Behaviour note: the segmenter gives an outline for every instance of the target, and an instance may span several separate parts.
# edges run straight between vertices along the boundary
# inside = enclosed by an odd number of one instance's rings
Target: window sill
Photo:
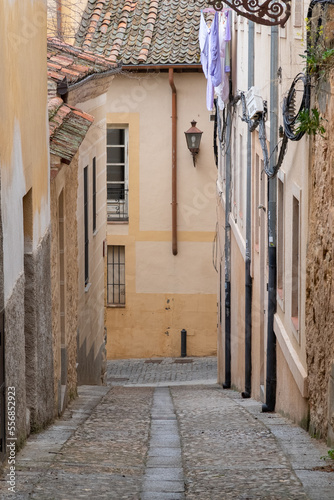
[[[107,224],[110,225],[108,224],[117,225],[127,225],[129,224],[129,220],[127,219],[128,220],[118,221],[113,221],[107,220]]]
[[[294,335],[298,342],[298,344],[300,340],[299,337],[299,318],[297,317],[291,317],[292,330]]]
[[[96,228],[93,232],[93,237],[95,237],[97,235],[98,231]]]
[[[84,291],[85,291],[86,294],[89,290],[91,286],[91,285],[90,281],[85,287]]]
[[[124,304],[107,304],[107,307],[110,308],[124,308],[127,306]]]
[[[283,289],[277,288],[277,302],[279,305],[282,311],[284,312],[284,296]]]

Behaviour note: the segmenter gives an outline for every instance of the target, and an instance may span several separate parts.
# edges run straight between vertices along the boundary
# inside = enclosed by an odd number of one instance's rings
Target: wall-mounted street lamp
[[[196,126],[197,121],[193,120],[191,123],[192,127],[188,129],[185,133],[187,144],[187,146],[192,155],[193,159],[193,164],[195,168],[195,158],[199,151],[200,144],[201,138],[203,132],[199,130]]]

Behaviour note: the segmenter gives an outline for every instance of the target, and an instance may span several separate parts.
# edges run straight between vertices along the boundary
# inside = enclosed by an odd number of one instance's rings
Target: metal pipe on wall
[[[62,0],[56,0],[56,11],[57,29],[57,37],[60,39],[62,39],[63,35],[62,24]]]
[[[174,69],[169,67],[169,83],[172,90],[172,251],[173,255],[177,255],[178,251],[177,244],[177,96],[176,89],[174,81]]]
[[[247,141],[247,176],[246,199],[246,248],[245,271],[245,389],[242,393],[242,398],[251,398],[251,393],[252,356],[252,290],[251,263],[251,196],[252,178],[251,174],[252,162],[252,143],[251,132],[248,126]],[[254,23],[249,20],[248,29],[248,89],[254,85]]]
[[[274,411],[276,402],[276,338],[274,330],[274,316],[276,312],[276,222],[277,186],[276,175],[268,179],[268,262],[269,266],[268,287],[267,350],[266,377],[266,402],[262,407],[262,412]],[[277,74],[278,68],[278,43],[279,39],[277,26],[271,27],[271,53],[270,76],[270,142],[272,153],[270,160],[270,169],[273,170],[276,163],[276,159],[277,155],[275,147],[278,139],[278,78]]]
[[[231,388],[231,275],[231,229],[229,221],[229,217],[231,210],[231,141],[228,139],[228,146],[226,152],[226,170],[225,179],[226,183],[225,204],[225,245],[224,249],[225,255],[225,381],[223,384],[223,388]],[[231,131],[232,127],[231,120],[231,105],[229,104],[227,116],[227,129],[226,134],[228,138],[231,136]]]

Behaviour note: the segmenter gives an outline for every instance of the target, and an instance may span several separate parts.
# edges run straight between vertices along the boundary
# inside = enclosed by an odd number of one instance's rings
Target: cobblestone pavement
[[[187,491],[186,498],[191,499],[215,500],[258,499],[275,500],[286,499],[303,500],[307,499],[304,490],[272,433],[258,420],[253,417],[217,387],[208,386],[204,387],[181,387],[171,389],[178,417],[183,448],[183,460]]]
[[[0,498],[46,500],[106,499],[115,500],[176,500],[181,498],[203,500],[334,500],[334,473],[325,472],[323,468],[327,464],[319,458],[327,453],[327,447],[322,443],[314,440],[305,432],[276,413],[261,413],[261,404],[251,399],[243,400],[237,392],[223,389],[211,382],[215,369],[215,358],[205,358],[182,364],[166,358],[160,363],[146,363],[141,360],[108,362],[109,387],[79,387],[79,396],[68,408],[63,417],[45,431],[29,438],[26,445],[16,456],[16,493],[8,492],[8,465],[3,469],[0,484]]]
[[[114,385],[120,385],[129,386],[133,385],[162,386],[168,382],[168,385],[179,385],[180,382],[187,384],[202,383],[215,383],[217,379],[217,357],[206,357],[204,358],[158,358],[145,360],[141,359],[115,360],[108,362],[108,383]]]

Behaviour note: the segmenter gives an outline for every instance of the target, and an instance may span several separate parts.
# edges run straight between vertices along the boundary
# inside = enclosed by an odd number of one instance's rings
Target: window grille
[[[108,246],[107,265],[107,303],[110,305],[125,305],[125,246],[114,246]]]

